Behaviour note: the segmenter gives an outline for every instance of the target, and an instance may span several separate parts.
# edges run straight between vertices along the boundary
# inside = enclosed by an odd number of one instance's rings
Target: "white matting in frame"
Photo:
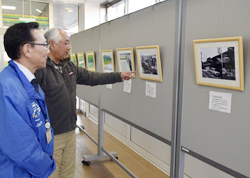
[[[90,71],[94,71],[95,72],[96,71],[95,56],[94,51],[87,51],[85,52],[86,58],[86,65],[88,70]]]
[[[232,37],[228,38],[221,38],[211,39],[195,40],[193,41],[194,47],[195,62],[196,76],[196,84],[203,85],[217,87],[231,89],[244,91],[244,77],[243,54],[243,42],[242,37]]]
[[[139,77],[142,79],[158,81],[162,82],[162,75],[161,62],[159,46],[157,45],[153,46],[148,46],[136,47],[137,57],[138,66],[139,70]]]
[[[134,59],[133,48],[120,48],[116,50],[117,52],[117,56],[118,66],[119,72],[130,71],[135,71]],[[132,77],[135,78],[135,74],[132,74]]]
[[[104,73],[115,72],[114,64],[113,51],[114,50],[101,50],[101,54],[102,68]]]

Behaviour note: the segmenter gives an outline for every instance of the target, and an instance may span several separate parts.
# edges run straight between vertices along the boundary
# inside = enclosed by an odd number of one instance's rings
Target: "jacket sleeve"
[[[121,75],[121,73],[120,72],[102,73],[89,71],[84,68],[83,68],[79,66],[75,65],[76,66],[77,78],[77,84],[83,84],[93,86],[97,85],[112,84],[118,82],[122,82]]]
[[[14,87],[8,88],[3,88],[0,83],[0,141],[0,148],[6,157],[15,165],[20,168],[24,169],[35,177],[40,178],[48,177],[55,169],[55,162],[52,156],[53,155],[49,155],[43,151],[41,146],[37,139],[36,135],[33,130],[30,121],[30,115],[27,109],[28,108],[27,104],[30,104],[30,101],[25,101],[25,97]]]

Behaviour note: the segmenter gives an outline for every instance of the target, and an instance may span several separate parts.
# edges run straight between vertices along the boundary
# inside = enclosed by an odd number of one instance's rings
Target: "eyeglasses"
[[[34,45],[40,45],[44,46],[49,49],[50,45],[51,44],[47,44],[35,43],[29,43],[27,44]]]

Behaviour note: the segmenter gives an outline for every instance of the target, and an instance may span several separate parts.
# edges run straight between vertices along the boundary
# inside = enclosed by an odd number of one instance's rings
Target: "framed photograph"
[[[70,59],[73,63],[77,65],[76,53],[75,55],[75,53],[71,53],[70,56],[71,59]]]
[[[120,49],[116,49],[117,54],[118,66],[119,72],[130,71],[135,71],[134,59],[133,48],[118,48]],[[132,74],[132,77],[135,78],[135,74]]]
[[[136,47],[137,59],[139,71],[139,76],[141,79],[152,80],[162,82],[162,75],[161,62],[159,46],[157,45],[153,46],[148,46]]]
[[[83,52],[78,52],[77,55],[78,65],[81,67],[85,68],[85,61]]]
[[[96,69],[95,58],[94,51],[87,51],[86,53],[85,51],[86,58],[87,70],[92,71],[94,71],[95,73]]]
[[[114,63],[113,54],[113,50],[101,50],[101,56],[102,66],[103,72],[115,72]]]
[[[193,41],[194,47],[195,67],[196,73],[196,83],[199,85],[203,85],[231,89],[244,91],[244,77],[243,54],[243,41],[242,37],[230,37],[228,38],[223,38],[207,39],[195,40]]]

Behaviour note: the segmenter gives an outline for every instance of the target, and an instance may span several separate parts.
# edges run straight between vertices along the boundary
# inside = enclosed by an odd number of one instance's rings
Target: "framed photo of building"
[[[114,50],[101,50],[101,56],[102,66],[103,72],[115,72],[114,64],[113,51]]]
[[[117,55],[118,66],[119,72],[130,71],[135,71],[134,59],[133,48],[118,48],[120,49],[116,49]],[[135,74],[132,74],[132,77],[135,78]]]
[[[70,56],[71,59],[70,59],[73,63],[77,65],[76,53],[75,55],[75,53],[71,53]]]
[[[87,70],[92,71],[94,71],[95,73],[96,69],[95,58],[94,51],[89,51],[85,52],[87,68]]]
[[[196,75],[196,83],[199,85],[203,85],[231,89],[244,91],[244,76],[243,53],[243,41],[242,37],[230,37],[226,38],[205,39],[197,40],[193,40],[194,50],[195,65]]]
[[[157,45],[153,46],[146,46],[136,47],[137,59],[139,71],[139,76],[141,79],[152,80],[162,82],[162,75],[161,62],[159,46]]]
[[[82,52],[78,52],[77,55],[78,65],[81,67],[86,68],[85,64],[84,53]]]

